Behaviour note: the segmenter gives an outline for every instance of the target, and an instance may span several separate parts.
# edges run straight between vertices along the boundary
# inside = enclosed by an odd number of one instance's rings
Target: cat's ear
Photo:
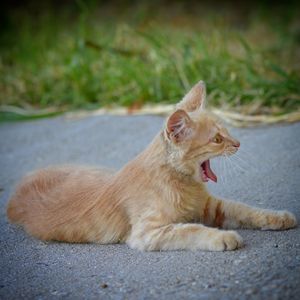
[[[183,142],[191,137],[193,133],[193,122],[186,112],[184,110],[180,109],[178,110],[177,110],[168,118],[166,128],[166,133],[168,138],[175,143]]]
[[[197,84],[192,87],[192,88],[177,105],[176,108],[181,109],[183,109],[188,112],[192,112],[197,110],[204,109],[206,97],[206,86],[204,82],[200,80]]]

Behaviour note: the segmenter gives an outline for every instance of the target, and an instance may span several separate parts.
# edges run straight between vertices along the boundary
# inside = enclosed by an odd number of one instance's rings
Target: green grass
[[[222,107],[251,114],[266,113],[278,114],[297,110],[300,106],[300,30],[298,8],[296,4],[274,7],[270,10],[265,6],[255,5],[245,13],[243,9],[228,5],[218,8],[204,4],[191,7],[179,1],[171,6],[154,4],[150,5],[143,1],[141,5],[116,7],[112,6],[98,6],[93,2],[77,1],[77,6],[71,7],[63,6],[58,10],[50,6],[36,14],[27,9],[21,8],[8,11],[3,24],[0,39],[0,104],[32,109],[54,108],[65,110],[82,108],[89,109],[115,105],[130,106],[139,106],[146,103],[176,103],[193,84],[202,79],[207,83],[209,105]]]

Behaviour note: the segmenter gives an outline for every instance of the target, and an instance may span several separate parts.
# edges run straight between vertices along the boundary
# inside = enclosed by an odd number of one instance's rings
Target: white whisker
[[[252,169],[255,170],[254,165],[249,163],[248,161],[247,161],[237,154],[235,154],[232,158],[233,160],[237,160],[238,164],[239,162],[240,164],[243,168],[250,170],[248,169]]]
[[[257,158],[250,152],[249,152],[242,148],[240,148],[238,152],[238,155],[241,157],[243,157],[247,159],[247,162],[249,162],[249,164],[252,164],[252,162],[256,162],[257,160]]]
[[[230,161],[241,171],[242,171],[243,174],[245,171],[245,169],[241,166],[240,166],[238,162],[233,160],[231,157],[228,157],[229,161]]]
[[[228,177],[230,177],[231,179],[232,175],[232,174],[236,168],[235,164],[233,164],[231,160],[230,160],[228,155],[225,155],[225,157],[227,165],[229,165],[228,171],[229,171]]]
[[[223,172],[222,176],[222,180],[224,185],[226,184],[227,171],[226,164],[226,160],[224,159],[222,159]]]
[[[220,163],[221,161],[220,166],[221,166],[220,171],[220,177],[219,175],[220,179],[220,183],[223,184],[224,184],[224,178],[225,174],[224,161],[223,159],[220,159]]]
[[[229,174],[230,166],[229,167],[228,162],[226,156],[225,157],[224,161],[223,159],[224,165],[224,171],[225,169],[224,176],[224,183],[225,185],[228,181],[228,176],[229,178],[228,172]]]

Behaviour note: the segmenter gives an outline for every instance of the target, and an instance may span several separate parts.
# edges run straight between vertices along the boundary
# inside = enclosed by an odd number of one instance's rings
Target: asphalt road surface
[[[164,118],[153,116],[100,116],[71,120],[62,117],[26,122],[0,124],[0,299],[217,299],[299,299],[300,291],[300,228],[279,232],[243,230],[238,230],[245,242],[245,247],[237,251],[229,252],[180,251],[160,252],[141,252],[131,249],[126,245],[69,244],[52,242],[46,243],[35,239],[25,234],[23,230],[8,224],[5,211],[6,204],[15,184],[26,172],[52,164],[69,163],[76,163],[105,166],[119,168],[138,153],[148,144],[164,122]],[[219,184],[210,183],[209,188],[213,193],[259,207],[291,210],[300,221],[300,123],[295,124],[251,129],[231,129],[232,134],[241,140],[241,150],[239,156],[232,162],[217,159],[211,163],[219,177]]]

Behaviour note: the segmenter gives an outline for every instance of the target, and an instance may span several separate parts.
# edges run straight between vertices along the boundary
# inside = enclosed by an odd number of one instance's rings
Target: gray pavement
[[[238,231],[244,239],[245,247],[237,251],[216,253],[199,251],[145,252],[130,249],[127,245],[111,245],[47,243],[34,239],[26,234],[20,229],[7,223],[5,212],[6,203],[15,183],[28,171],[51,164],[76,163],[105,166],[119,168],[143,149],[150,141],[163,124],[163,118],[152,116],[130,116],[124,117],[100,116],[74,120],[69,120],[63,117],[27,122],[0,124],[0,299],[299,299],[300,291],[300,228],[281,232],[242,230]],[[260,207],[278,209],[289,209],[300,221],[300,123],[291,125],[281,125],[270,127],[251,129],[232,129],[232,134],[241,140],[241,157],[231,165],[217,158],[212,164],[221,181],[217,184],[208,184],[212,193]]]

